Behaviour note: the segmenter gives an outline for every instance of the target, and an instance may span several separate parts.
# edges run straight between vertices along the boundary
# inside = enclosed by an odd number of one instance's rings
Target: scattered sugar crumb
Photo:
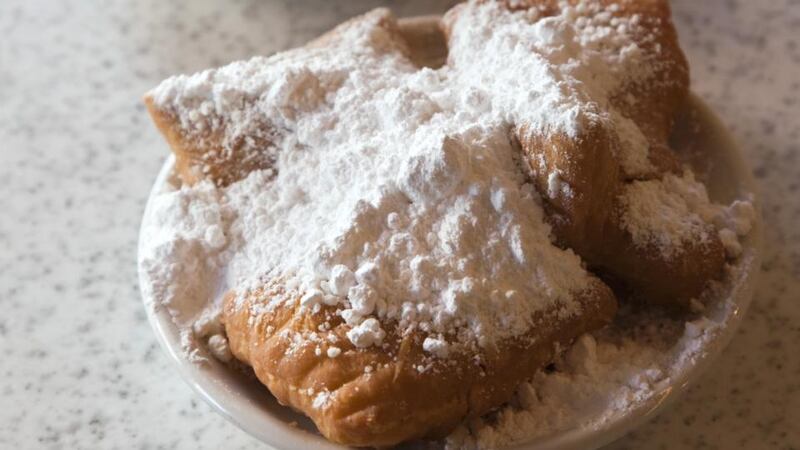
[[[208,347],[211,354],[217,359],[224,362],[228,362],[232,360],[233,356],[230,350],[227,338],[221,334],[216,334],[208,338]]]

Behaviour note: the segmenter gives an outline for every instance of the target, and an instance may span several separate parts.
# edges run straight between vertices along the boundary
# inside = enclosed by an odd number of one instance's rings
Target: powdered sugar
[[[231,287],[242,296],[280,277],[287,290],[258,307],[297,301],[312,312],[321,305],[334,305],[351,328],[346,337],[359,348],[380,344],[386,336],[382,323],[394,322],[400,329],[426,332],[424,352],[445,359],[454,345],[475,340],[482,344],[526,331],[533,313],[558,304],[569,314],[577,312],[571,296],[586,285],[587,275],[577,255],[553,247],[537,196],[518,167],[508,133],[518,123],[534,124],[533,128],[574,135],[589,120],[608,120],[619,134],[624,170],[633,174],[649,171],[646,140],[633,122],[604,104],[622,77],[644,78],[649,74],[638,49],[625,35],[637,22],[600,16],[593,21],[574,19],[579,9],[565,8],[561,15],[529,24],[529,17],[507,13],[491,5],[470,6],[471,20],[461,20],[450,55],[451,66],[436,70],[414,68],[377,24],[384,13],[344,33],[349,45],[332,50],[306,49],[239,63],[197,75],[170,79],[155,90],[155,102],[176,114],[189,132],[203,140],[208,130],[225,133],[225,149],[240,141],[261,149],[249,136],[268,138],[273,170],[256,172],[224,189],[205,182],[157,194],[143,231],[142,268],[153,291],[144,295],[175,311],[188,350],[203,342],[222,361],[230,354],[216,318],[222,292]],[[515,405],[501,413],[496,426],[477,421],[450,442],[488,447],[507,444],[576,423],[576,413],[592,396],[602,396],[618,412],[647,397],[671,374],[662,354],[637,340],[599,335],[584,338],[560,360],[556,374],[537,373],[531,383],[522,386]],[[696,239],[713,222],[731,258],[742,253],[738,238],[746,234],[755,215],[749,202],[736,203],[727,209],[710,203],[703,187],[686,174],[655,182],[634,182],[627,195],[627,223],[638,241],[679,248],[684,239]],[[694,349],[714,326],[700,319],[686,327]],[[548,176],[548,195],[572,195],[556,171]],[[342,351],[336,346],[319,347],[319,353],[335,359]],[[319,392],[313,406],[326,406],[328,393]],[[667,216],[650,221],[651,205]],[[679,360],[695,358],[691,352],[680,352]]]
[[[183,347],[195,357],[197,354],[198,344],[215,334],[221,333],[218,310],[213,301],[220,294],[223,271],[229,256],[224,253],[225,244],[220,242],[219,235],[211,230],[229,222],[220,205],[219,192],[208,183],[191,190],[185,189],[174,190],[167,186],[167,190],[152,198],[148,213],[144,220],[140,245],[140,271],[147,281],[142,284],[144,298],[151,303],[150,308],[167,308],[183,331],[181,335]]]
[[[551,198],[555,198],[562,195],[567,198],[571,198],[574,194],[571,187],[562,178],[562,174],[558,170],[554,170],[548,175],[547,184],[547,195]]]
[[[328,404],[330,397],[330,393],[325,391],[317,393],[312,404],[313,407],[317,409],[323,409]]]
[[[695,181],[691,172],[686,171],[683,177],[668,174],[661,180],[635,181],[626,186],[621,198],[623,224],[633,237],[634,242],[638,245],[655,245],[663,255],[670,257],[682,251],[686,243],[708,241],[710,224],[703,216],[714,214],[723,207],[714,205],[709,201],[703,185]]]
[[[627,231],[631,233],[635,243],[642,246],[653,245],[665,256],[670,257],[682,252],[686,244],[707,242],[710,238],[710,233],[716,232],[725,247],[729,257],[737,258],[742,250],[737,237],[745,236],[750,230],[755,217],[755,212],[750,200],[736,200],[728,207],[710,202],[704,185],[696,181],[691,171],[685,170],[681,176],[668,174],[661,179],[642,181],[634,181],[626,186],[620,198],[622,207],[622,221]]]
[[[362,321],[346,333],[351,342],[357,347],[361,348],[382,343],[385,333],[382,329],[380,324],[377,319],[371,317]]]
[[[524,124],[542,132],[575,135],[588,119],[619,122],[631,128],[630,120],[606,114],[609,95],[625,81],[648,76],[644,66],[635,63],[640,54],[626,33],[637,25],[598,11],[587,15],[584,7],[565,7],[560,15],[531,22],[531,13],[512,13],[489,1],[464,7],[451,35],[449,64],[438,70],[414,67],[385,25],[389,14],[381,9],[341,31],[338,37],[346,45],[296,50],[165,81],[152,94],[157,106],[177,116],[191,139],[203,139],[210,133],[222,133],[225,151],[248,151],[270,132],[267,152],[273,163],[272,170],[258,172],[222,191],[203,185],[181,191],[206,190],[219,196],[218,207],[233,219],[202,231],[205,242],[212,248],[223,247],[226,235],[231,240],[226,281],[243,295],[272,278],[286,279],[286,293],[269,300],[274,305],[300,298],[302,306],[341,305],[340,313],[352,327],[369,317],[397,322],[402,330],[417,329],[485,343],[527,331],[532,313],[560,304],[567,315],[577,310],[571,296],[586,286],[587,276],[576,255],[553,248],[537,195],[520,172],[508,134],[515,125]],[[380,332],[371,329],[351,334],[360,344],[380,342]],[[556,173],[550,175],[552,194],[573,195]],[[415,304],[414,314],[399,314],[408,302]],[[502,293],[514,290],[518,300],[509,302]],[[629,147],[631,152],[647,152],[646,146]]]
[[[448,343],[440,337],[438,338],[431,337],[427,337],[423,342],[423,350],[428,353],[443,358],[447,357],[449,352]]]
[[[229,362],[234,358],[230,350],[227,338],[221,334],[215,334],[208,338],[207,345],[213,357],[223,362]]]
[[[662,313],[623,308],[612,327],[582,337],[557,361],[553,370],[538,371],[528,383],[523,383],[510,403],[491,415],[465,423],[448,437],[444,445],[445,449],[495,449],[543,439],[568,429],[600,429],[609,423],[636,410],[644,410],[657,404],[691,368],[704,358],[711,342],[719,339],[730,319],[739,312],[733,303],[724,300],[703,307],[687,320],[673,319]],[[726,283],[736,285],[752,260],[747,259],[729,268]],[[707,293],[708,298],[728,298],[733,292],[718,285]]]
[[[286,281],[285,295],[268,299],[272,306],[299,299],[306,308],[322,303],[339,306],[341,315],[353,329],[348,335],[358,347],[382,342],[382,321],[394,321],[402,331],[417,329],[462,343],[479,341],[483,344],[528,331],[533,313],[559,305],[567,315],[578,311],[572,295],[587,286],[588,277],[577,255],[554,248],[537,195],[519,168],[508,131],[520,122],[553,132],[575,133],[585,118],[599,114],[589,88],[571,88],[561,84],[562,77],[585,76],[570,61],[585,54],[582,44],[597,45],[572,27],[571,8],[562,17],[546,18],[532,25],[524,15],[508,13],[492,3],[470,6],[454,31],[449,65],[438,70],[420,69],[410,63],[381,24],[387,13],[380,10],[345,33],[348,44],[323,51],[305,49],[239,63],[197,75],[168,80],[154,92],[155,103],[179,116],[189,129],[223,129],[231,141],[248,135],[255,119],[283,132],[274,143],[275,171],[255,173],[223,190],[206,185],[180,188],[188,194],[197,189],[216,193],[220,210],[232,220],[202,234],[215,249],[221,246],[221,234],[229,240],[226,281],[242,295],[275,277]],[[499,70],[511,60],[521,63],[515,70]],[[606,97],[613,85],[591,88]],[[473,59],[479,58],[487,72],[477,72]],[[491,25],[492,38],[477,38]],[[569,185],[559,184],[559,190],[569,194]],[[203,122],[193,122],[199,109]]]
[[[589,122],[605,122],[618,133],[621,144],[619,157],[624,173],[634,176],[654,170],[648,159],[648,143],[635,123],[614,108],[609,99],[627,85],[645,82],[652,74],[656,61],[648,60],[631,35],[638,33],[640,42],[649,38],[640,28],[638,15],[628,18],[614,17],[598,3],[582,2],[574,6],[562,4],[560,13],[550,17],[538,18],[539,11],[534,8],[513,15],[487,1],[488,5],[463,7],[459,12],[450,42],[448,64],[458,68],[456,76],[463,85],[465,110],[494,110],[512,123],[528,125],[530,129],[548,133],[562,132],[573,137]]]

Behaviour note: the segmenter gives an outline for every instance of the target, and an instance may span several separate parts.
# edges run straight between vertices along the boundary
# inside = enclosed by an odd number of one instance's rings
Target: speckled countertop
[[[1,0],[0,11],[0,371],[0,448],[260,448],[260,444],[216,414],[190,390],[158,347],[140,302],[135,264],[137,231],[147,192],[168,149],[145,116],[139,96],[164,77],[300,44],[346,17],[382,3],[377,1],[167,1]],[[762,278],[743,326],[723,356],[685,398],[654,421],[616,443],[610,448],[800,448],[800,261],[800,4],[797,0],[747,1],[709,1],[675,0],[674,15],[692,67],[694,90],[714,107],[739,140],[762,187],[767,241]],[[388,1],[403,15],[442,11],[449,0]]]

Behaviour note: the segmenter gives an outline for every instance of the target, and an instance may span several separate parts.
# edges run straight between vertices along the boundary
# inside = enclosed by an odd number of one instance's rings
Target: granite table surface
[[[147,118],[140,100],[142,93],[170,74],[187,72],[300,44],[345,18],[378,5],[390,5],[402,15],[441,12],[451,1],[334,1],[0,0],[0,448],[230,448],[255,449],[263,446],[210,409],[178,376],[148,325],[137,287],[136,258],[137,233],[145,198],[168,149]],[[711,104],[740,143],[761,186],[766,244],[763,268],[753,304],[730,347],[681,401],[652,421],[610,446],[614,449],[645,448],[800,449],[800,157],[800,3],[796,0],[748,1],[710,1],[676,0],[672,5],[681,41],[691,63],[694,91]]]

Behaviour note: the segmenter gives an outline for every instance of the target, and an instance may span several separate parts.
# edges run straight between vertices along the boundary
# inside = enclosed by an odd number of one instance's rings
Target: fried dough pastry
[[[610,289],[597,279],[593,279],[589,289],[577,295],[582,313],[566,317],[555,307],[532,318],[533,326],[529,333],[482,348],[466,350],[450,355],[445,359],[432,357],[422,350],[424,335],[417,333],[399,335],[394,327],[384,324],[387,334],[382,346],[356,348],[346,337],[349,328],[331,306],[315,313],[291,301],[271,310],[258,306],[283,289],[280,284],[252,294],[240,301],[231,293],[225,299],[223,320],[233,356],[253,368],[259,380],[266,385],[281,404],[288,405],[310,417],[324,436],[332,441],[353,446],[388,446],[412,439],[444,437],[463,420],[480,416],[509,400],[520,383],[530,377],[531,373],[549,363],[560,348],[568,345],[585,332],[596,329],[610,322],[616,311],[616,302]]]
[[[226,186],[243,178],[252,171],[268,169],[274,165],[275,156],[266,150],[272,148],[272,141],[277,138],[277,132],[271,124],[263,123],[262,131],[253,136],[243,137],[232,142],[226,142],[224,129],[215,129],[208,128],[193,132],[188,131],[172,111],[157,107],[152,96],[145,96],[145,103],[153,121],[169,144],[175,157],[175,169],[182,182],[190,186],[201,180],[208,179],[218,186]]]
[[[604,244],[600,245],[596,258],[598,268],[626,286],[637,299],[679,309],[685,310],[690,307],[692,299],[697,299],[707,286],[709,281],[719,279],[722,275],[725,262],[725,251],[713,226],[709,223],[698,234],[695,240],[682,244],[679,254],[666,256],[662,249],[652,243],[644,245],[635,242],[631,234],[619,220],[624,213],[623,208],[618,201],[610,217],[610,223],[605,229]]]
[[[625,179],[635,179],[650,178],[664,171],[679,172],[680,164],[666,144],[676,116],[688,98],[689,78],[688,64],[678,42],[677,34],[671,22],[671,13],[668,0],[634,0],[630,1],[604,0],[589,2],[578,0],[505,0],[500,2],[513,11],[536,11],[535,21],[558,14],[565,5],[574,6],[584,4],[591,7],[578,10],[584,17],[599,13],[618,18],[637,17],[637,27],[627,28],[625,32],[641,51],[654,57],[648,61],[651,73],[645,78],[627,78],[610,96],[610,102],[622,115],[634,121],[648,139],[650,147],[649,159],[654,166],[655,172],[632,174],[622,172],[618,174]],[[458,20],[459,10],[465,4],[461,4],[449,11],[443,21],[443,30],[447,35],[452,31],[453,23]],[[601,7],[600,11],[593,11],[591,5]],[[619,52],[623,50],[621,45],[613,52]]]
[[[175,156],[175,169],[182,182],[191,185],[202,180],[209,180],[221,188],[242,179],[255,170],[274,169],[278,141],[289,131],[277,124],[269,122],[266,113],[248,117],[249,125],[246,130],[231,130],[229,124],[214,115],[214,109],[218,107],[211,102],[195,104],[195,120],[185,120],[171,103],[176,102],[157,101],[152,92],[145,95],[144,102],[153,121],[170,146]],[[411,53],[397,26],[397,22],[383,10],[377,10],[343,23],[298,50],[323,52],[327,49],[348,45],[348,35],[358,31],[353,29],[367,23],[374,29],[370,44],[378,52],[396,52],[411,58],[417,55]],[[304,90],[321,92],[329,86],[316,85],[312,82],[294,91],[289,114],[295,115],[302,114],[304,107],[313,107],[313,105],[304,105]],[[234,108],[244,115],[252,104],[259,102],[258,98],[237,98]],[[272,65],[280,63],[282,59],[299,58],[290,51],[273,57]],[[268,108],[279,108],[262,102],[261,106]]]
[[[597,12],[591,8],[577,9],[582,15],[605,14],[622,18],[638,17],[636,27],[626,30],[632,40],[647,59],[650,69],[637,77],[620,75],[621,82],[609,95],[607,108],[613,109],[612,117],[592,117],[576,136],[545,132],[524,123],[519,124],[515,135],[531,169],[532,180],[544,199],[555,234],[563,246],[573,249],[593,267],[626,285],[643,300],[686,308],[690,300],[700,294],[708,281],[721,276],[725,260],[723,247],[711,224],[699,231],[695,241],[686,243],[677,251],[666,253],[658,246],[635,243],[632,234],[623,227],[625,208],[621,201],[632,181],[658,179],[669,173],[680,173],[682,169],[677,157],[667,144],[676,117],[688,97],[688,66],[678,43],[667,0],[641,0],[620,2],[604,0],[588,4],[604,6]],[[631,120],[646,139],[648,166],[634,171],[623,160],[624,131],[619,126]],[[580,1],[529,0],[504,3],[509,10],[531,12],[532,23],[560,13],[565,5],[576,6]],[[459,5],[446,15],[443,24],[444,31],[450,39],[465,5]],[[557,188],[563,184],[569,187],[568,192]],[[610,51],[622,52],[621,46]]]

